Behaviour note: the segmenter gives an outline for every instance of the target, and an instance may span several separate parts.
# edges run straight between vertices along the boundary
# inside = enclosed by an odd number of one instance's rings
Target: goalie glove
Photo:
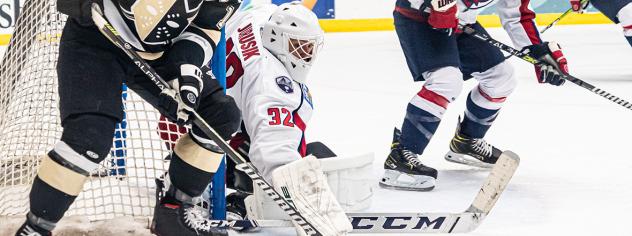
[[[584,12],[584,11],[587,7],[589,3],[589,0],[570,0],[571,7],[573,11],[580,14]]]
[[[180,66],[180,76],[179,76],[168,83],[172,86],[172,89],[164,89],[160,95],[160,102],[164,109],[171,114],[175,114],[176,122],[178,125],[182,126],[190,123],[190,116],[198,107],[200,102],[199,98],[203,88],[202,75],[200,68],[191,64],[184,64]]]
[[[569,73],[567,61],[559,45],[555,42],[545,42],[541,44],[527,46],[522,50],[530,56],[539,60],[541,62],[535,66],[536,73],[539,83],[547,83],[558,86],[562,85],[565,81],[563,75]]]
[[[430,0],[430,14],[428,18],[428,23],[435,29],[446,33],[450,35],[456,30],[458,25],[457,12],[457,6],[456,4],[457,0]]]

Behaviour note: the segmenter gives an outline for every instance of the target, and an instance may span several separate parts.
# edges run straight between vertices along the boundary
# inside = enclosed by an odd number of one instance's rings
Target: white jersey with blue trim
[[[299,159],[305,155],[306,148],[304,131],[307,123],[311,117],[313,107],[307,86],[294,81],[281,62],[267,50],[263,47],[259,27],[264,24],[257,19],[268,19],[261,16],[261,12],[249,10],[245,12],[239,12],[227,23],[227,94],[233,97],[242,114],[244,132],[249,136],[250,146],[248,156],[253,163],[262,173],[265,179],[270,179],[272,171],[278,167]]]

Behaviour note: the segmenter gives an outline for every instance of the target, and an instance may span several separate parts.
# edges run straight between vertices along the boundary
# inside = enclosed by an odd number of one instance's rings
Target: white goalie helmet
[[[322,47],[324,39],[324,33],[319,24],[318,19],[314,13],[297,1],[281,4],[262,28],[262,34],[263,46],[278,58],[284,65],[294,80],[301,83],[305,83],[309,71],[315,60],[318,53]]]

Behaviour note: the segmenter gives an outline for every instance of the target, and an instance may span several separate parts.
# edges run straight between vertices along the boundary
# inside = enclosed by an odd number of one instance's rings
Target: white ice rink
[[[523,236],[546,235],[632,235],[630,216],[632,209],[632,155],[628,149],[632,144],[632,112],[570,82],[561,87],[537,84],[532,65],[512,58],[520,85],[508,100],[485,139],[500,148],[514,151],[521,156],[521,166],[491,213],[477,230],[467,235],[504,235]],[[422,84],[413,82],[394,32],[326,34],[325,46],[310,78],[310,88],[314,99],[315,113],[308,127],[308,140],[325,142],[341,156],[375,152],[375,180],[380,177],[383,162],[389,150],[393,127],[401,126],[408,100],[421,88]],[[378,189],[371,212],[458,212],[468,207],[486,175],[486,171],[446,162],[443,158],[457,123],[457,117],[463,113],[466,95],[477,82],[469,80],[458,100],[450,105],[441,125],[421,159],[424,163],[439,170],[437,188],[431,192],[407,192]],[[632,49],[622,36],[620,25],[586,25],[582,26],[556,26],[543,35],[544,40],[554,40],[560,43],[569,62],[571,74],[628,101],[632,101]],[[494,38],[510,43],[507,34],[500,28],[489,29]],[[267,233],[267,235],[292,235],[290,231]]]

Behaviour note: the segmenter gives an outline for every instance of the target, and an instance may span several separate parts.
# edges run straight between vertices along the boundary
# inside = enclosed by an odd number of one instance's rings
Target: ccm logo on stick
[[[434,229],[440,229],[444,222],[447,217],[439,217],[433,220],[427,217],[407,217],[403,216],[383,217],[379,217],[353,217],[350,219],[354,229],[360,229],[365,230],[377,228],[390,229],[423,229],[432,227]]]

